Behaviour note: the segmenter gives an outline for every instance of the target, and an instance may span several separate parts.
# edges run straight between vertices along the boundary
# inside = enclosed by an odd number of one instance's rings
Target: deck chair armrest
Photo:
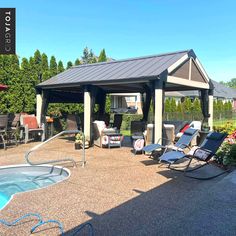
[[[208,162],[214,155],[215,157],[215,153],[213,153],[209,150],[202,148],[198,147],[200,148],[198,148],[195,150],[194,150],[193,154],[189,154],[185,156],[192,159],[193,158],[194,158],[198,160]],[[204,151],[204,152],[209,154],[207,157],[203,157],[205,156],[201,157],[199,155],[199,157],[196,155],[198,150],[200,150]]]
[[[202,150],[212,155],[214,155],[214,153],[213,153],[209,150],[199,147],[194,151],[193,156],[194,156],[198,150]]]

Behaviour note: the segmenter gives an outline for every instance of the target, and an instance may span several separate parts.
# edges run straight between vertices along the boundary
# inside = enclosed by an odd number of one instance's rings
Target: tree
[[[68,69],[73,66],[73,64],[70,60],[69,62],[68,60],[66,69]]]
[[[183,111],[187,113],[191,111],[192,103],[191,104],[191,99],[188,97],[187,96],[184,100],[183,105]]]
[[[227,82],[221,81],[220,83],[228,87],[235,88],[236,88],[236,78],[232,78],[231,80]]]
[[[84,47],[86,48],[83,50],[83,54],[82,59],[83,64],[87,64],[96,63],[97,61],[95,56],[92,50],[90,49],[89,51],[88,47]]]
[[[201,106],[199,98],[195,98],[192,105],[192,110],[195,112],[201,112]]]
[[[42,69],[42,81],[44,81],[50,78],[50,74],[48,62],[48,58],[46,54],[44,52],[41,57],[42,61],[41,65]]]
[[[60,60],[58,63],[58,68],[57,69],[58,73],[60,73],[64,71],[65,70],[63,64],[64,63]]]
[[[50,74],[52,78],[54,76],[58,73],[57,69],[57,65],[56,58],[53,56],[51,56],[50,63]]]
[[[164,106],[164,110],[166,113],[170,112],[171,108],[170,110],[170,98],[166,98]]]
[[[176,112],[176,102],[175,98],[171,98],[170,103],[170,112],[173,112],[171,113]]]
[[[45,71],[49,70],[48,62],[48,58],[46,54],[44,52],[41,57],[42,66],[42,70]]]
[[[77,58],[75,61],[75,65],[80,65],[81,63],[79,59]]]
[[[107,60],[105,49],[102,49],[102,52],[101,50],[100,54],[98,58],[98,62],[106,62]]]

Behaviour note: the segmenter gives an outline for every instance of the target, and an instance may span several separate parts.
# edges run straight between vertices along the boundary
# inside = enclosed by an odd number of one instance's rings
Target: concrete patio
[[[71,168],[71,177],[67,180],[47,188],[15,195],[11,201],[0,213],[0,218],[12,220],[28,212],[36,212],[41,214],[45,220],[50,219],[59,220],[64,226],[67,235],[69,235],[84,222],[90,222],[94,227],[95,235],[236,235],[236,197],[236,172],[208,181],[200,181],[187,178],[180,173],[168,170],[164,168],[159,168],[155,161],[150,159],[143,155],[132,155],[130,147],[115,148],[110,150],[94,147],[86,150],[87,164],[85,168]],[[64,139],[58,139],[33,156],[32,160],[38,161],[67,157],[72,157],[78,161],[81,157],[81,151],[74,150],[74,143]],[[30,143],[10,148],[6,151],[0,149],[0,166],[25,163],[24,153],[36,143]],[[11,228],[0,226],[0,235],[30,235],[29,229],[37,222],[32,220]],[[58,229],[49,224],[39,229],[35,235],[58,235]],[[87,235],[88,231],[84,230],[81,235]]]

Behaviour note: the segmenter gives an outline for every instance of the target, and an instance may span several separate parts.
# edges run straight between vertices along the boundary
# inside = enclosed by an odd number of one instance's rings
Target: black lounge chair
[[[148,153],[152,153],[149,155],[152,156],[154,151],[158,149],[164,149],[163,155],[169,149],[179,151],[183,151],[183,149],[188,148],[189,148],[189,145],[195,136],[197,135],[198,131],[197,129],[189,128],[186,130],[185,130],[183,134],[175,144],[173,144],[171,140],[170,142],[169,140],[168,145],[162,145],[158,143],[163,139],[159,139],[157,144],[151,144],[144,147],[143,150],[144,151]]]
[[[185,176],[196,179],[205,180],[211,179],[221,175],[227,172],[228,171],[222,171],[222,172],[212,176],[206,177],[202,177],[192,176],[188,174],[188,172],[192,172],[206,165],[208,165],[210,160],[215,156],[218,149],[221,145],[226,137],[227,137],[227,133],[210,132],[206,137],[200,146],[200,147],[196,148],[192,154],[185,154],[184,152],[180,151],[174,151],[168,152],[164,154],[160,157],[160,162],[169,164],[168,167],[173,170],[182,171],[183,171]],[[177,168],[172,168],[171,165],[183,159],[188,157],[189,161],[185,169],[181,170]],[[196,159],[197,161],[204,162],[204,164],[201,164],[196,167],[190,168],[190,165],[193,159]]]

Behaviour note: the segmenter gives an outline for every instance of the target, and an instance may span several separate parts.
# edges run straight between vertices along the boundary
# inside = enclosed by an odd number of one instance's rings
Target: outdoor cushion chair
[[[167,163],[169,168],[173,170],[181,171],[185,173],[185,176],[196,179],[205,180],[211,179],[216,177],[225,173],[227,171],[224,171],[218,174],[212,176],[206,177],[197,177],[189,175],[186,173],[194,171],[206,165],[208,165],[212,157],[216,156],[216,153],[218,149],[221,145],[224,140],[227,136],[227,133],[210,132],[206,137],[205,139],[199,147],[194,147],[194,148],[190,150],[190,152],[186,154],[182,151],[178,150],[169,152],[167,152],[160,157],[160,162],[165,163]],[[187,164],[185,169],[172,168],[170,165],[175,164],[184,158],[188,158],[189,160],[188,164]],[[200,162],[202,162],[198,166],[190,168],[190,165],[193,159],[195,159]]]
[[[123,115],[121,114],[114,114],[114,123],[113,121],[112,127],[117,128],[117,129],[119,132],[122,122]]]
[[[94,143],[96,146],[103,147],[109,147],[114,146],[121,147],[121,144],[123,137],[117,130],[116,128],[106,128],[106,125],[104,121],[99,121],[97,120],[93,122],[93,135]]]
[[[24,134],[25,141],[23,142],[27,143],[28,141],[33,140],[39,135],[41,136],[41,141],[44,141],[45,139],[45,126],[43,123],[42,126],[39,126],[36,118],[34,115],[21,115],[21,126],[23,130]]]
[[[197,129],[187,128],[189,129],[185,130],[183,134],[175,144],[174,144],[172,140],[167,140],[167,145],[164,145],[160,144],[163,139],[164,138],[160,138],[156,144],[151,144],[144,147],[143,150],[144,151],[151,154],[149,155],[152,156],[154,151],[158,149],[163,149],[163,155],[169,149],[178,151],[182,151],[186,148],[188,148],[190,149],[189,145],[193,138],[197,135],[198,131]]]
[[[131,121],[131,137],[134,136],[143,136],[143,132],[145,131],[146,122],[144,121]]]
[[[67,130],[78,130],[79,128],[78,124],[79,122],[79,117],[77,115],[73,114],[68,114],[67,117],[66,121],[67,123]]]

